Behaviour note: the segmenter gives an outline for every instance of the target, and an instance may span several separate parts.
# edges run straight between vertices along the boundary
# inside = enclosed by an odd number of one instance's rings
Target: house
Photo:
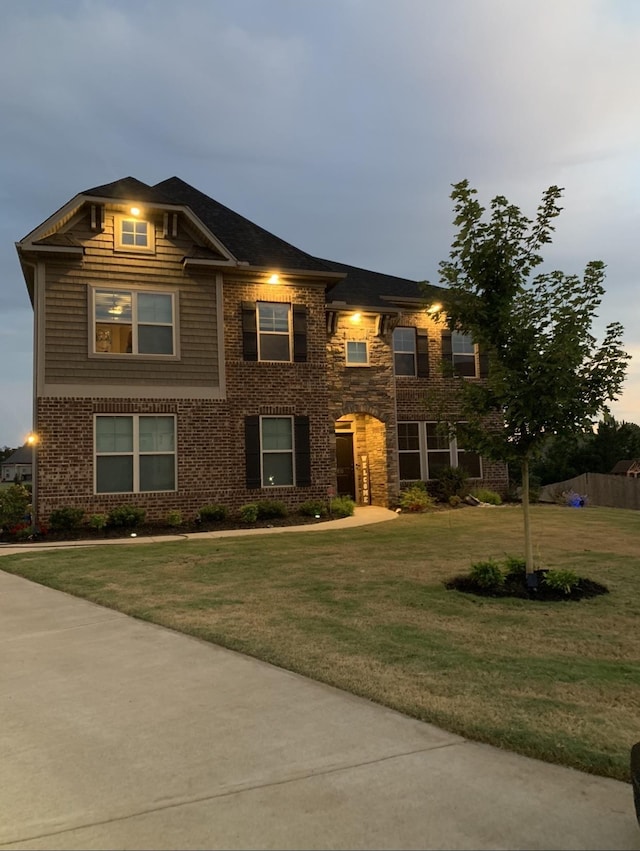
[[[484,362],[469,338],[450,332],[430,314],[419,283],[313,257],[277,237],[175,177],[151,187],[130,177],[79,193],[16,245],[34,312],[35,405],[38,445],[34,503],[40,520],[61,506],[76,505],[91,514],[128,502],[146,507],[148,519],[159,519],[175,508],[192,517],[203,505],[215,502],[234,508],[260,498],[280,499],[292,508],[309,499],[349,493],[361,504],[387,505],[404,481],[433,478],[445,464],[462,465],[479,484],[505,490],[505,465],[487,463],[436,430],[439,418],[455,419],[454,390],[461,377],[443,373],[443,361],[470,380],[481,380]],[[428,293],[436,301],[443,291],[433,286]]]
[[[0,479],[3,482],[12,482],[31,481],[32,477],[32,469],[33,451],[31,446],[26,445],[17,449],[3,461],[0,466],[1,470]]]
[[[629,477],[636,478],[640,477],[640,459],[636,459],[632,460],[622,460],[618,462],[611,471],[612,475],[624,476]]]

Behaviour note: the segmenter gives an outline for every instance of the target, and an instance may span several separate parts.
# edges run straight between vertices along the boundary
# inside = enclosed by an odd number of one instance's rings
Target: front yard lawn
[[[462,735],[541,759],[628,781],[629,747],[640,738],[640,512],[606,509],[535,506],[532,514],[536,558],[542,567],[569,569],[608,586],[612,593],[578,602],[547,603],[509,598],[483,598],[446,590],[442,582],[469,568],[473,560],[522,554],[522,513],[518,506],[405,516],[391,522],[348,530],[227,538],[118,547],[81,548],[6,556],[0,563],[4,570],[142,618],[242,652],[358,694]]]

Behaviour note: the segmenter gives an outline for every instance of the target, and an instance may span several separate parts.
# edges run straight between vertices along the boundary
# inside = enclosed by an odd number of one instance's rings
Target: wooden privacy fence
[[[587,495],[587,505],[622,508],[640,510],[640,478],[635,478],[594,473],[586,473],[565,481],[541,487],[539,502],[555,502],[562,493],[568,491],[573,491],[582,496]]]

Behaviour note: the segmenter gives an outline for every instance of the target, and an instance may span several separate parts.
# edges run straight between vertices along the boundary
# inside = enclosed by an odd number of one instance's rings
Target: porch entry
[[[335,423],[336,453],[336,488],[338,496],[349,496],[359,505],[386,505],[388,500],[388,478],[385,424],[371,414],[360,411],[354,411],[340,417]]]

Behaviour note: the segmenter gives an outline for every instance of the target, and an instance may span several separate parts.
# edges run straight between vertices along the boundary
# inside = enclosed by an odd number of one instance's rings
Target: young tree
[[[545,192],[533,221],[501,195],[493,199],[489,219],[484,219],[485,210],[478,202],[466,179],[453,187],[456,233],[449,259],[440,263],[440,281],[449,287],[443,302],[448,327],[470,335],[488,357],[489,371],[486,381],[460,381],[460,400],[466,424],[457,428],[464,431],[465,445],[493,458],[521,465],[526,565],[529,585],[535,586],[529,505],[529,466],[551,435],[571,435],[587,429],[621,390],[628,358],[622,347],[622,325],[610,323],[600,346],[592,334],[592,323],[603,294],[604,264],[599,261],[588,262],[582,278],[557,271],[531,274],[543,261],[541,249],[550,243],[562,190],[554,185]],[[502,423],[487,429],[487,422]]]

